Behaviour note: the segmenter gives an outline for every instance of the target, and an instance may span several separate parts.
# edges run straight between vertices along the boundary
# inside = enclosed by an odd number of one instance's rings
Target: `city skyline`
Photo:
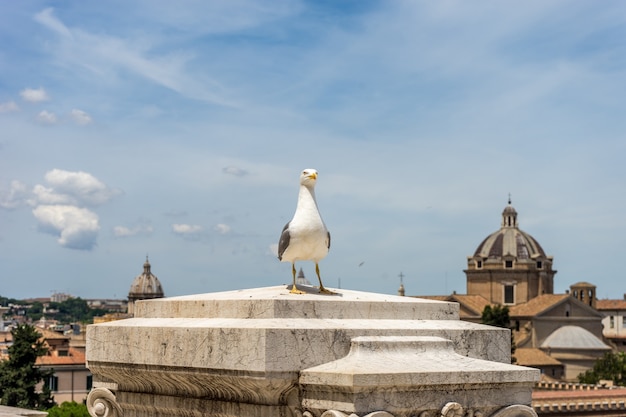
[[[626,121],[623,116],[626,103],[626,5],[619,1],[529,2],[514,7],[500,2],[350,1],[340,3],[287,0],[268,3],[250,0],[173,3],[154,1],[61,4],[45,0],[4,3],[0,17],[0,252],[1,296],[16,298],[45,296],[57,291],[85,298],[125,298],[147,255],[167,296],[289,284],[291,265],[277,261],[275,252],[280,232],[295,210],[300,170],[318,169],[317,202],[333,238],[329,255],[319,264],[325,286],[395,294],[402,276],[407,295],[464,293],[466,260],[485,237],[498,229],[509,195],[518,214],[519,227],[534,237],[554,260],[555,292],[561,293],[580,280],[596,284],[598,298],[622,298],[625,292],[621,253],[626,244]],[[315,277],[313,262],[298,262],[309,280]]]

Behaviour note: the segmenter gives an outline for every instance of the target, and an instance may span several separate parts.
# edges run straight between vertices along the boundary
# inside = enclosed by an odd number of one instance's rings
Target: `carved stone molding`
[[[348,415],[339,411],[333,410],[328,410],[321,415],[321,417],[359,417],[358,415],[352,414]],[[383,411],[375,411],[362,417],[394,417],[393,415],[387,412]],[[305,415],[310,415],[310,413],[306,412]]]
[[[121,408],[117,402],[115,395],[107,388],[98,387],[91,390],[86,401],[89,414],[93,417],[122,417],[123,415]]]
[[[449,403],[445,404],[441,411],[441,413],[442,417],[463,417],[464,413],[464,409],[463,409],[462,405],[456,402],[447,402]]]
[[[445,417],[483,417],[483,413],[479,411],[469,409],[466,411],[461,404],[454,402],[449,402],[444,405],[439,413],[434,410],[434,415]],[[512,405],[502,408],[494,413],[489,417],[538,417],[536,413],[531,407],[524,405]],[[354,413],[349,415],[337,410],[327,410],[319,417],[360,417]],[[395,417],[391,413],[383,411],[376,411],[361,417]],[[433,413],[425,410],[418,414],[421,417],[432,417]],[[314,415],[306,410],[301,417],[314,417]]]
[[[537,417],[537,413],[531,407],[523,405],[512,405],[501,409],[490,416],[492,417]]]

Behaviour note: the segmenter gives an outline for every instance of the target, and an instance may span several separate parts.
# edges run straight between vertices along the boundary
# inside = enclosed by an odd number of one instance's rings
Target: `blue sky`
[[[554,260],[556,293],[581,280],[595,283],[600,298],[621,298],[626,291],[622,261],[626,238],[626,3],[616,1],[532,1],[517,4],[495,1],[248,1],[148,1],[66,2],[45,1],[3,2],[0,11],[0,295],[19,298],[45,296],[56,290],[87,298],[126,296],[147,255],[168,296],[277,285],[290,282],[290,265],[276,260],[275,249],[281,229],[294,212],[301,169],[316,168],[320,173],[317,188],[318,205],[333,237],[331,251],[320,265],[325,286],[395,294],[402,271],[407,294],[464,293],[466,261],[485,236],[497,230],[510,192],[521,229],[535,237]],[[313,263],[297,264],[314,283]]]

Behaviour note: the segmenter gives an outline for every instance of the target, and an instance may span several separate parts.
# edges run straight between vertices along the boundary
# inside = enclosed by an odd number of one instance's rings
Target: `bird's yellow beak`
[[[317,175],[316,173],[312,173],[308,176],[311,180],[312,179],[316,180],[317,179]]]

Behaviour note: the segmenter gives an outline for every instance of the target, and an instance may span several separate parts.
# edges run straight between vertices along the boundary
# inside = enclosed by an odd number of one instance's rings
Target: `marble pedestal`
[[[87,363],[93,375],[94,387],[88,398],[88,410],[93,417],[159,417],[190,416],[265,417],[422,416],[536,416],[530,407],[532,386],[539,376],[539,370],[510,365],[510,337],[509,330],[459,321],[458,304],[337,289],[337,295],[321,295],[312,287],[303,295],[291,295],[285,286],[272,287],[141,301],[136,303],[135,318],[87,326]]]

